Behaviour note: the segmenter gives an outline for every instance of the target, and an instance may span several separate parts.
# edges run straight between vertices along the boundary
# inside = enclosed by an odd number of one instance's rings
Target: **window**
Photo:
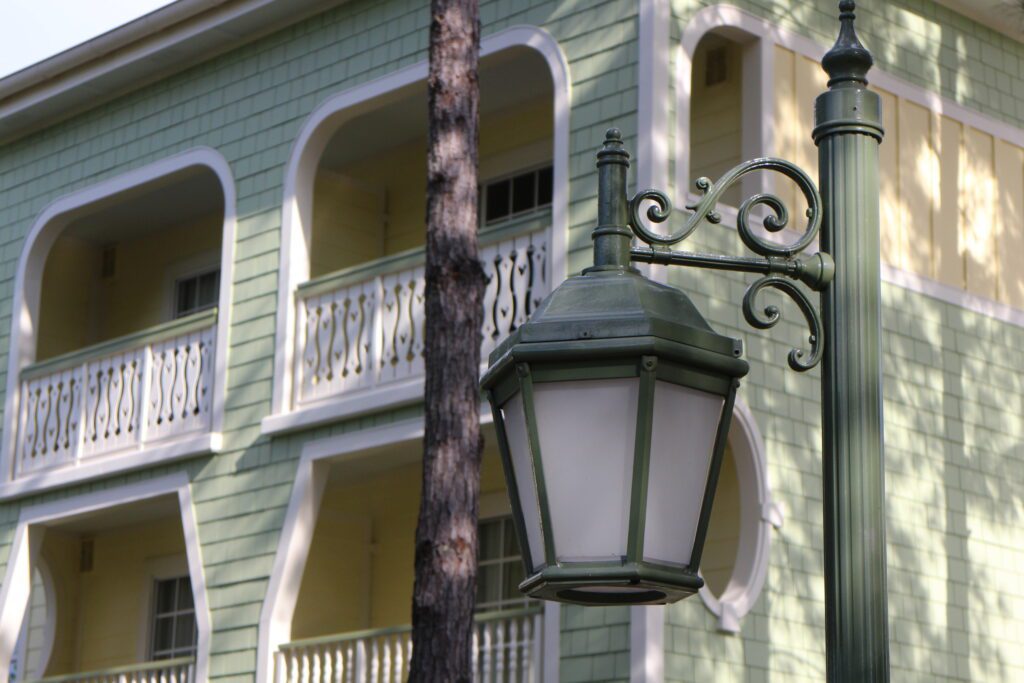
[[[518,590],[518,586],[524,578],[522,557],[511,517],[508,516],[481,521],[479,527],[479,563],[476,608],[480,612],[522,607],[533,602]]]
[[[526,213],[551,204],[553,188],[553,170],[551,166],[548,166],[487,183],[481,195],[483,201],[482,214],[484,224],[491,224],[521,214]]]
[[[175,285],[174,318],[181,318],[216,306],[218,300],[220,271],[219,269],[176,280]]]
[[[195,655],[198,635],[192,591],[189,576],[155,580],[151,656],[152,660],[167,659]]]

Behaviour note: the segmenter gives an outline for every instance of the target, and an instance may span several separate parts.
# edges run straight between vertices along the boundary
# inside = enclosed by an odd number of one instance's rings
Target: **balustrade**
[[[275,658],[275,683],[403,683],[408,677],[412,651],[411,626],[402,626],[296,641],[282,646]],[[479,683],[535,683],[540,680],[540,665],[542,629],[542,616],[540,608],[531,607],[526,609],[477,615],[473,633],[473,680]]]
[[[208,311],[143,332],[29,366],[21,373],[20,408],[15,476],[63,466],[136,447],[210,429],[217,311]]]
[[[25,683],[194,683],[194,660],[190,656],[181,658],[161,660],[103,670],[48,677]]]
[[[343,393],[421,377],[424,371],[424,270],[421,253],[395,258],[321,278],[300,287],[298,295],[296,394],[298,404],[308,404]],[[543,229],[483,246],[479,252],[487,280],[484,302],[481,354],[484,360],[503,338],[520,326],[549,292],[549,230]]]

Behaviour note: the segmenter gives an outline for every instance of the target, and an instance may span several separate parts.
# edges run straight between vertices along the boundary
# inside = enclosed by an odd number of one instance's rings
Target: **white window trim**
[[[188,572],[192,585],[199,634],[195,664],[195,681],[208,681],[212,627],[196,519],[188,476],[183,471],[175,474],[102,490],[22,508],[11,545],[0,595],[0,683],[8,683],[10,662],[29,603],[32,567],[39,561],[39,552],[46,526],[55,522],[129,503],[167,495],[177,495],[188,566]]]
[[[48,206],[37,219],[26,238],[18,264],[14,287],[4,415],[4,438],[0,447],[0,500],[29,494],[73,481],[80,481],[151,464],[155,459],[176,458],[219,449],[223,421],[227,363],[229,316],[236,218],[234,181],[227,160],[218,152],[208,147],[198,147],[115,177],[58,199]],[[212,433],[115,457],[63,471],[45,472],[35,476],[12,480],[14,458],[17,451],[17,426],[19,413],[19,382],[22,369],[34,362],[36,354],[41,285],[47,256],[62,231],[80,212],[96,202],[184,169],[200,166],[213,172],[220,182],[224,201],[224,218],[220,261],[221,275],[212,398]]]
[[[148,620],[146,629],[139,632],[145,635],[143,661],[156,661],[153,644],[155,634],[157,598],[156,584],[160,581],[178,580],[184,578],[188,578],[188,569],[171,574],[153,576],[149,576],[149,595],[146,602]],[[185,655],[176,655],[172,658],[180,657]]]
[[[137,632],[141,635],[137,643],[136,654],[139,661],[148,661],[151,655],[154,619],[156,607],[156,603],[153,588],[155,581],[181,577],[189,574],[187,556],[178,554],[156,557],[146,560],[144,570],[146,575],[149,592],[142,604],[139,614],[139,628]]]
[[[295,292],[299,284],[309,279],[309,254],[314,180],[320,157],[331,137],[344,122],[381,103],[386,96],[427,78],[427,62],[423,61],[328,98],[310,115],[294,143],[284,178],[277,320],[275,340],[275,365],[271,414],[262,420],[261,429],[264,434],[274,434],[358,414],[376,407],[414,402],[422,396],[423,378],[363,394],[355,402],[341,397],[327,404],[301,409],[293,408],[296,309]],[[551,270],[553,283],[558,283],[566,276],[568,233],[570,75],[567,60],[554,38],[540,27],[516,26],[482,38],[480,53],[482,57],[515,47],[527,47],[539,53],[548,65],[553,83],[553,188],[551,242]]]
[[[290,641],[292,622],[327,480],[330,464],[363,457],[368,449],[408,442],[421,442],[424,434],[424,425],[422,417],[382,427],[373,428],[307,442],[303,446],[290,499],[283,524],[266,595],[260,614],[256,679],[256,683],[270,683],[275,654],[281,645]],[[560,609],[556,602],[544,602],[542,681],[557,681],[560,655]],[[493,419],[489,409],[481,413],[481,424],[490,424]]]

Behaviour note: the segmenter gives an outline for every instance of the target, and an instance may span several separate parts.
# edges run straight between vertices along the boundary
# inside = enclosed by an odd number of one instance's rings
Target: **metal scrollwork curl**
[[[778,290],[788,295],[797,305],[803,314],[808,326],[810,350],[806,351],[802,349],[792,349],[788,355],[788,364],[794,371],[803,372],[809,370],[818,364],[823,353],[822,338],[822,324],[817,311],[802,290],[789,280],[778,276],[765,276],[752,283],[744,294],[742,307],[745,320],[753,327],[760,329],[767,329],[775,326],[781,318],[781,313],[776,305],[768,305],[759,311],[756,301],[758,295],[764,290],[769,288]]]
[[[685,207],[692,210],[682,228],[666,236],[648,230],[641,215],[641,207],[646,200],[654,203],[644,213],[648,221],[655,224],[666,222],[672,211],[671,201],[665,194],[656,190],[645,190],[636,194],[629,202],[630,226],[639,239],[648,244],[667,246],[686,240],[704,220],[713,224],[721,223],[721,215],[717,210],[717,203],[725,192],[745,176],[758,171],[775,171],[791,179],[798,187],[807,203],[807,224],[801,237],[792,244],[779,244],[767,241],[755,235],[750,225],[750,213],[757,206],[766,206],[771,212],[763,221],[764,228],[771,233],[779,232],[789,224],[790,214],[780,197],[770,194],[757,194],[747,199],[740,205],[737,216],[737,229],[744,244],[752,251],[762,256],[789,257],[804,250],[812,243],[820,228],[822,215],[820,194],[811,178],[797,166],[782,159],[766,157],[750,160],[736,166],[714,183],[704,176],[694,183],[702,195],[696,203]]]

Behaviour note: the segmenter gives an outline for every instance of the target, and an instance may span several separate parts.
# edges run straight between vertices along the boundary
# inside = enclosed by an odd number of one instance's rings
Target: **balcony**
[[[296,403],[300,409],[343,398],[365,410],[382,404],[412,400],[420,395],[424,368],[424,250],[415,249],[315,279],[300,286],[296,294],[298,352],[294,370]],[[481,354],[484,359],[504,337],[521,325],[551,289],[548,262],[550,232],[546,217],[533,216],[482,234],[480,255],[487,280],[482,333]]]
[[[275,435],[415,403],[422,399],[424,368],[424,249],[425,241],[427,116],[420,104],[426,96],[425,68],[421,78],[408,71],[383,90],[355,88],[327,99],[299,134],[285,178],[272,411],[261,423],[262,434]],[[536,307],[551,289],[552,272],[561,280],[567,234],[566,111],[547,57],[533,47],[510,43],[482,57],[480,66],[479,221],[481,252],[488,278],[482,351],[485,356]]]
[[[230,177],[226,162],[210,150],[196,149],[102,182],[61,198],[40,216],[26,240],[16,277],[6,380],[3,438],[0,448],[0,499],[6,499],[188,456],[210,453],[219,447],[226,368],[227,316],[216,313],[229,305],[230,270],[229,243],[234,229]]]
[[[352,683],[397,683],[407,680],[412,651],[411,626],[396,627],[354,632],[296,641],[282,645],[275,658],[275,683],[330,683],[337,680]],[[522,609],[477,614],[473,634],[473,680],[482,682],[525,683],[539,681],[541,668],[543,621],[541,607],[531,607]]]
[[[182,657],[96,671],[49,677],[27,681],[26,683],[194,683],[194,657]]]
[[[20,374],[20,401],[14,469],[15,478],[85,463],[158,445],[173,445],[185,450],[203,449],[189,443],[189,437],[207,437],[211,430],[211,408],[217,317],[216,308],[46,360],[26,367]]]

